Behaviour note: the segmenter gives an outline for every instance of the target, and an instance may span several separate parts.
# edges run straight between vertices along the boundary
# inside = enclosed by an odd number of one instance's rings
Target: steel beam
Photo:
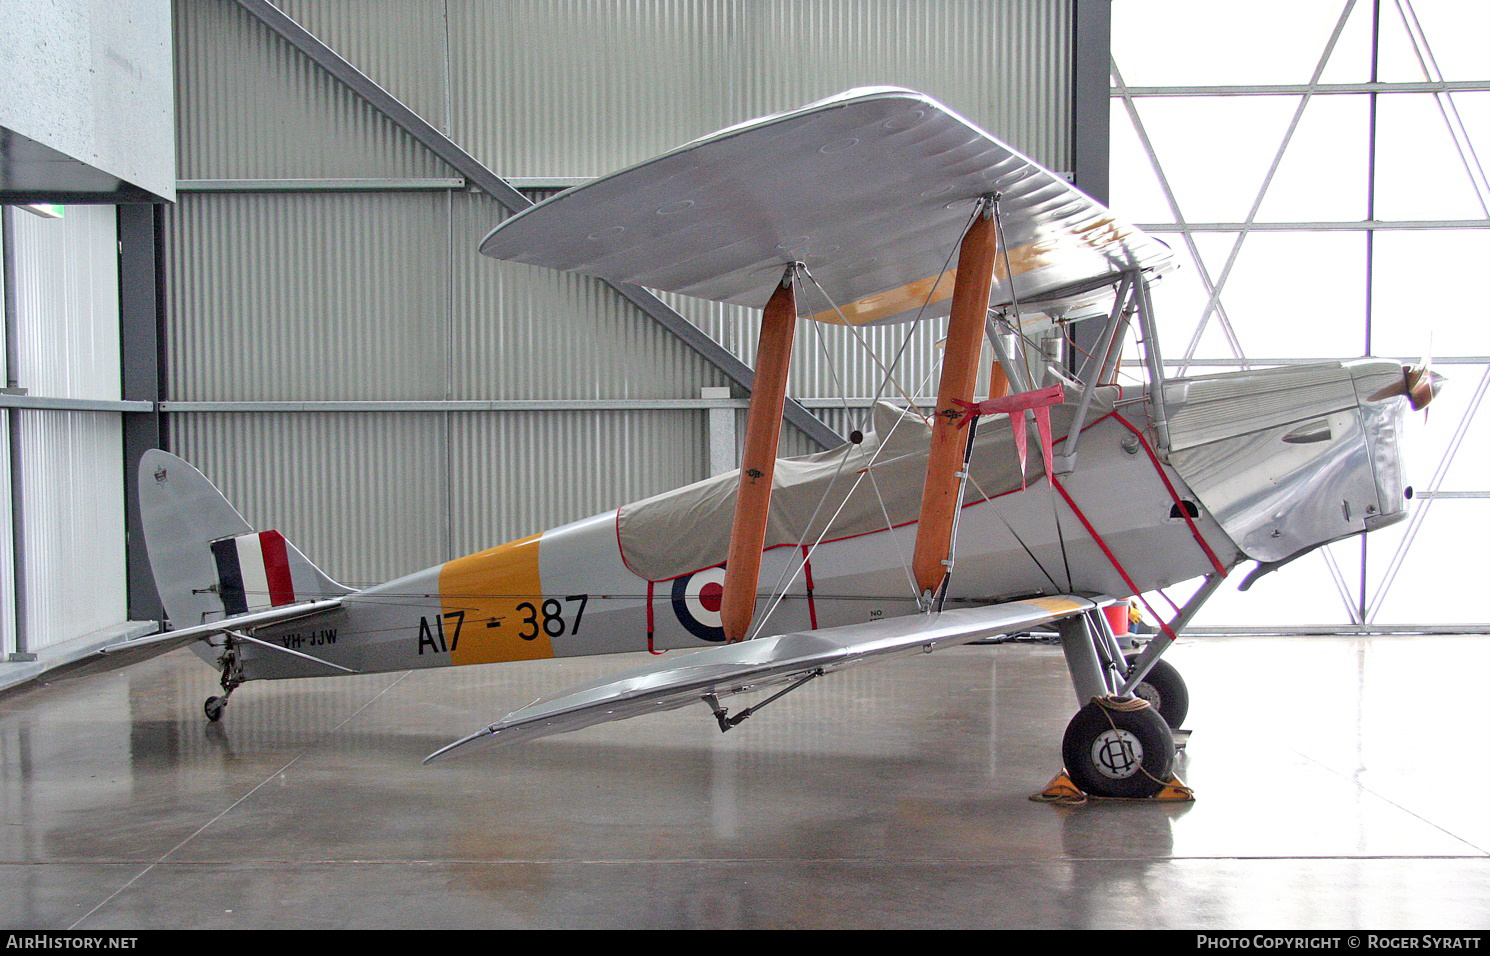
[[[153,413],[156,409],[155,403],[147,400],[113,400],[36,396],[6,392],[0,394],[0,408],[9,408],[25,410],[42,410],[88,412],[116,412]]]
[[[1110,202],[1111,27],[1112,12],[1110,0],[1075,0],[1073,12],[1072,65],[1072,122],[1071,129],[1073,185],[1104,205]],[[1081,355],[1097,350],[1101,329],[1093,323],[1075,323],[1071,328],[1070,371],[1077,373]],[[1089,374],[1095,376],[1098,370],[1092,367]]]
[[[508,412],[513,411],[534,412],[645,410],[704,411],[725,410],[742,410],[749,407],[749,398],[705,397],[695,398],[654,398],[451,400],[255,400],[163,401],[154,406],[144,402],[116,402],[94,401],[85,406],[66,406],[68,410],[119,411],[149,411],[153,408],[165,414],[267,412],[277,413],[402,412],[425,413]],[[809,408],[868,410],[880,401],[874,397],[850,397],[845,399],[803,399],[803,405]],[[44,407],[61,408],[47,400],[0,394],[0,407],[38,408]],[[918,408],[934,405],[935,396],[920,396],[911,400]]]
[[[1073,16],[1072,69],[1072,122],[1071,129],[1073,185],[1104,205],[1109,202],[1109,174],[1111,91],[1110,87],[1111,27],[1112,10],[1110,0],[1075,0]]]
[[[226,179],[177,180],[177,191],[195,193],[267,193],[290,192],[387,192],[464,190],[467,184],[465,178],[360,178],[338,179]]]
[[[0,415],[9,449],[7,482],[10,489],[10,514],[9,531],[12,563],[10,584],[14,598],[12,619],[8,622],[14,635],[14,644],[5,650],[9,661],[35,660],[28,649],[27,591],[26,582],[26,549],[24,545],[25,515],[22,475],[21,440],[19,416],[13,413]],[[10,391],[18,391],[18,364],[19,293],[14,232],[14,213],[10,207],[0,204],[0,285],[3,289],[3,307],[0,311],[0,323],[3,327],[4,378],[2,384]]]
[[[1163,86],[1125,86],[1113,89],[1112,96],[1139,97],[1216,96],[1287,95],[1393,94],[1479,92],[1490,90],[1490,81],[1482,80],[1436,81],[1337,83]]]
[[[126,582],[129,619],[164,621],[164,614],[146,552],[138,489],[138,463],[146,450],[164,447],[164,416],[157,405],[162,396],[161,325],[161,273],[160,210],[156,205],[135,204],[118,206],[119,267],[122,401],[107,403],[111,410],[122,411],[126,531]],[[18,401],[16,407],[33,407]]]
[[[519,212],[533,205],[532,201],[428,122],[268,0],[236,0],[242,8],[280,36],[465,177],[470,185],[486,193],[511,212]],[[650,292],[630,284],[609,282],[610,286],[746,390],[753,390],[754,374],[744,362]],[[826,449],[843,443],[843,438],[795,400],[787,399],[783,417]]]
[[[1313,221],[1250,223],[1238,222],[1186,223],[1137,223],[1138,228],[1149,233],[1233,233],[1245,231],[1256,232],[1340,232],[1490,229],[1490,219],[1391,221],[1366,219],[1349,221]]]

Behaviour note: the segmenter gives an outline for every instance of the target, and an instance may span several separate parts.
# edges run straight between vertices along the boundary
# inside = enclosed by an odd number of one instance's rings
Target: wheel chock
[[[1170,780],[1160,792],[1149,799],[1163,801],[1193,802],[1196,798],[1193,790],[1187,786],[1175,775],[1171,774]]]
[[[1041,792],[1031,795],[1030,800],[1038,802],[1045,802],[1072,805],[1083,803],[1088,799],[1087,794],[1077,787],[1064,770],[1054,777]]]
[[[1094,797],[1081,790],[1064,770],[1054,777],[1043,790],[1030,796],[1031,801],[1070,805],[1080,805],[1090,799],[1107,800],[1136,800],[1140,802],[1158,801],[1193,802],[1196,798],[1193,790],[1187,786],[1175,775],[1171,774],[1169,781],[1158,793],[1150,797],[1140,798]]]

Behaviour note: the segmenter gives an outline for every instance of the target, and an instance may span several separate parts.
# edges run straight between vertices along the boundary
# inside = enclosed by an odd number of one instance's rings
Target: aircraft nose
[[[1444,377],[1431,369],[1425,362],[1420,365],[1409,365],[1404,367],[1404,381],[1406,393],[1412,408],[1417,411],[1427,406],[1439,392],[1444,381]]]
[[[1402,379],[1382,389],[1370,396],[1370,401],[1378,401],[1394,396],[1407,396],[1412,410],[1420,410],[1426,407],[1439,392],[1445,378],[1432,370],[1430,365],[1426,360],[1421,364],[1408,364],[1402,366]]]

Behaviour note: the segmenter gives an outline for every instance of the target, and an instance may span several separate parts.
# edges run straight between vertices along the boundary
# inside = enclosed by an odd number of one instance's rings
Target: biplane
[[[740,469],[359,591],[336,584],[278,532],[254,530],[198,470],[162,450],[140,461],[141,507],[150,560],[171,630],[111,649],[166,641],[187,643],[221,672],[222,693],[204,704],[215,721],[244,682],[625,652],[668,651],[648,666],[537,701],[429,755],[432,760],[688,705],[726,731],[784,694],[847,667],[1045,628],[1058,633],[1079,708],[1063,739],[1063,765],[1081,790],[1104,796],[1150,797],[1171,781],[1175,730],[1184,717],[1184,683],[1161,657],[1193,615],[1239,564],[1256,562],[1246,583],[1328,543],[1401,521],[1410,505],[1398,441],[1408,411],[1431,401],[1440,380],[1425,367],[1372,359],[1166,379],[1149,286],[1173,266],[1168,248],[932,98],[899,88],[866,88],[727,128],[650,160],[563,192],[500,223],[479,245],[490,256],[763,311]],[[877,401],[867,424],[840,447],[800,458],[777,457],[793,332],[802,320],[847,326],[946,321],[935,408]],[[1125,649],[1109,625],[1110,611],[1182,582],[1200,582],[1138,653]],[[1140,361],[1138,384],[1118,383],[1125,346]],[[724,699],[754,693],[756,702],[732,714]],[[1079,356],[1067,344],[1079,326],[1088,345]]]

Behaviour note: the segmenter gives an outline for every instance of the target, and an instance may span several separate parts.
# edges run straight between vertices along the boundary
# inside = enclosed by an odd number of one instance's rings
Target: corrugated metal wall
[[[0,506],[0,659],[9,659],[17,650],[18,623],[16,609],[18,591],[14,555],[14,539],[13,507]],[[5,319],[0,325],[0,359],[7,385],[10,381],[10,367],[13,362],[9,340],[13,334],[10,312],[15,298],[15,288],[10,216],[10,211],[0,207],[0,317]],[[13,482],[10,440],[0,443],[0,504],[11,502]],[[0,425],[8,439],[16,427],[13,410],[0,408]]]
[[[9,446],[21,503],[20,544],[10,551],[21,568],[24,651],[38,653],[84,635],[122,624],[127,618],[125,573],[122,427],[118,412],[29,409],[8,411]],[[10,377],[32,397],[112,401],[121,398],[117,217],[112,206],[72,206],[56,221],[12,213],[9,235],[14,264],[15,339],[10,350],[15,362]],[[6,608],[8,650],[15,650],[14,608]],[[2,507],[9,513],[12,500],[7,496]],[[6,574],[15,573],[7,559]]]
[[[397,191],[368,183],[364,192],[184,192],[166,217],[168,383],[174,449],[200,465],[261,527],[279,526],[330,573],[354,585],[385,578],[707,476],[705,409],[613,407],[622,400],[698,400],[701,388],[729,384],[726,376],[602,283],[480,258],[475,244],[505,213],[484,194],[451,190]],[[1057,170],[1070,168],[1070,4],[1064,0],[819,0],[380,0],[284,0],[283,10],[502,177],[590,177],[628,165],[726,125],[862,85],[900,85],[930,93]],[[434,179],[456,175],[415,141],[232,2],[192,0],[176,4],[180,176],[185,180]],[[793,396],[875,395],[880,376],[845,329],[799,333]],[[668,296],[675,308],[749,363],[753,357],[756,315]],[[900,380],[914,392],[936,356],[937,327],[914,332]],[[398,409],[269,411],[232,405],[245,402],[399,401]],[[452,411],[449,401],[592,402],[593,408]],[[866,331],[887,357],[898,350],[904,328]],[[789,428],[782,451],[792,455],[817,449],[807,437]],[[844,433],[858,414],[830,409],[824,419]]]

